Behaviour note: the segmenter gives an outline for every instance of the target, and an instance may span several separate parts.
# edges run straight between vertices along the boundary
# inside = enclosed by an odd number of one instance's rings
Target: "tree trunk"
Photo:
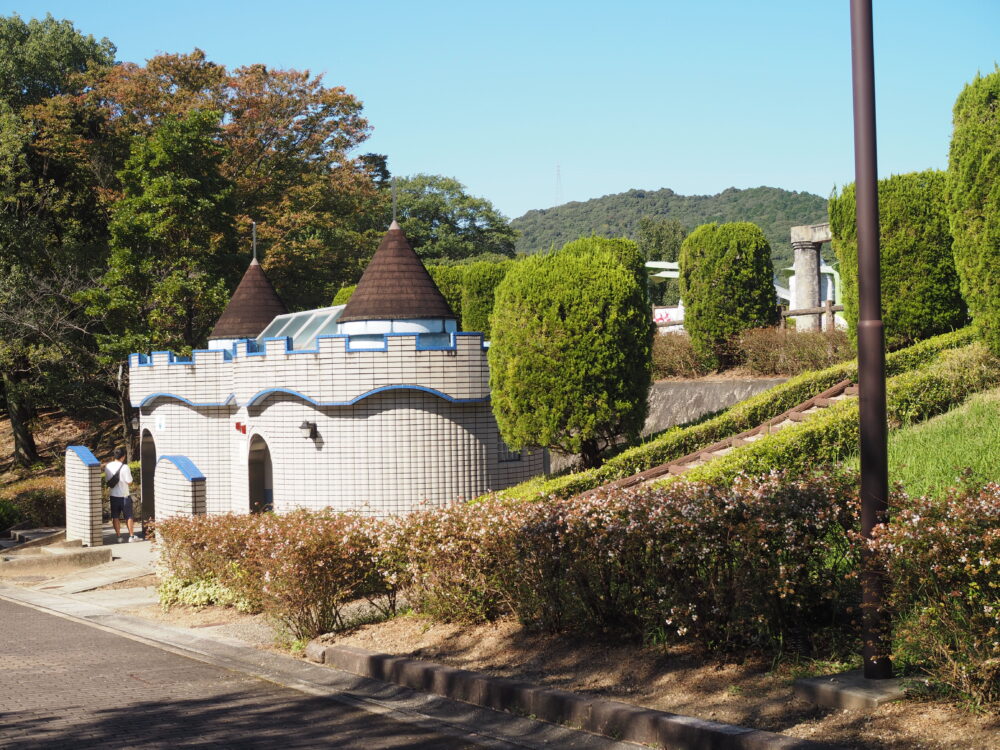
[[[10,420],[14,442],[14,458],[16,463],[27,468],[40,461],[35,442],[30,427],[30,420],[33,415],[33,410],[30,404],[20,391],[20,384],[13,374],[5,372],[0,379],[0,389],[5,400],[7,413]]]
[[[132,408],[129,398],[128,371],[127,365],[123,365],[122,375],[119,379],[117,392],[119,411],[121,421],[122,435],[127,453],[126,461],[131,463],[136,453],[137,435],[131,424],[133,416],[138,416],[138,411]]]
[[[598,467],[602,464],[599,442],[597,439],[588,439],[582,441],[581,448],[581,458],[584,470]]]

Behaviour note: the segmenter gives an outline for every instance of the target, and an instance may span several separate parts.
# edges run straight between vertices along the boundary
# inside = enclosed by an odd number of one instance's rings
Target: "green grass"
[[[891,482],[901,482],[908,493],[915,496],[924,495],[940,496],[949,488],[962,481],[963,471],[971,470],[971,481],[981,484],[991,481],[1000,481],[1000,389],[975,395],[959,407],[923,423],[891,432],[889,438],[889,477]],[[856,456],[847,462],[857,469],[860,460]]]

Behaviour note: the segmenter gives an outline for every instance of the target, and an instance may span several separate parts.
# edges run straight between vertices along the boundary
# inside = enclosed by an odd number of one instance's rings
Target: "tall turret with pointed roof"
[[[236,340],[256,337],[278,315],[286,314],[288,310],[278,295],[255,257],[252,261],[209,337],[209,348],[228,348]]]
[[[398,223],[394,219],[338,320],[342,323],[357,321],[425,320],[456,320],[456,316],[419,258],[413,250]]]

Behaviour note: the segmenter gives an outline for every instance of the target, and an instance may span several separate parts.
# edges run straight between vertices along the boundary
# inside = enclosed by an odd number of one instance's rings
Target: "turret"
[[[255,257],[252,261],[209,337],[208,349],[230,349],[237,340],[257,337],[277,315],[282,315],[288,312],[286,307],[278,295]]]
[[[398,223],[394,220],[369,264],[339,319],[338,332],[350,335],[352,347],[364,346],[363,341],[369,340],[380,345],[385,333],[399,333],[439,334],[444,342],[458,327],[456,316],[407,240]]]

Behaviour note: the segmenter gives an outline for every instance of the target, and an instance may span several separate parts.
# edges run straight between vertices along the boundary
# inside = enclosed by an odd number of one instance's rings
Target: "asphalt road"
[[[440,729],[381,715],[325,697],[312,696],[252,676],[210,665],[92,626],[0,599],[0,748],[124,748],[128,747],[267,748],[418,748],[422,750],[480,747],[475,738],[443,725]]]

